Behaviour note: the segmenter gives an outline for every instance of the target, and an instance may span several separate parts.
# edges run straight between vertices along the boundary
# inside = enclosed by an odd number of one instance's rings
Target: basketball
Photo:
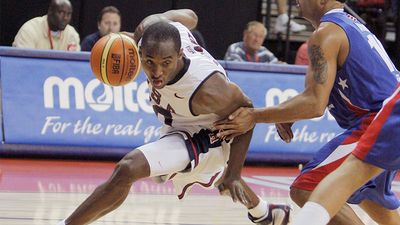
[[[119,86],[124,85],[134,80],[138,75],[140,71],[140,61],[138,49],[134,41],[129,37],[123,34],[117,33],[111,33],[99,39],[92,48],[90,58],[90,66],[97,79],[106,84],[112,86]]]

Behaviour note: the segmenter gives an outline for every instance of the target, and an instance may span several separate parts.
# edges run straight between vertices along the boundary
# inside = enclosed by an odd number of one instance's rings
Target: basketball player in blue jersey
[[[316,29],[310,38],[308,51],[310,59],[310,63],[306,76],[305,90],[297,96],[275,107],[253,109],[249,108],[240,108],[223,121],[217,123],[216,128],[225,130],[218,134],[230,138],[246,132],[254,127],[256,123],[277,123],[277,129],[283,140],[289,142],[293,136],[291,129],[292,122],[322,116],[327,108],[341,127],[346,130],[320,149],[312,161],[307,164],[291,186],[291,198],[301,206],[309,200],[294,221],[294,225],[326,225],[333,216],[331,224],[355,224],[355,217],[348,206],[342,207],[345,202],[359,204],[378,224],[400,224],[400,219],[398,211],[399,201],[391,190],[391,183],[400,164],[400,119],[400,96],[398,86],[399,73],[387,55],[381,44],[373,34],[353,17],[343,11],[343,1],[327,0],[297,0],[300,11],[305,18],[309,20]]]
[[[228,187],[230,191],[228,194],[248,208],[250,220],[257,224],[288,225],[290,209],[287,205],[268,204],[254,193],[241,178],[241,171],[252,134],[252,129],[229,142],[217,138],[213,128],[214,122],[225,117],[240,107],[251,107],[251,102],[242,92],[239,87],[229,81],[222,66],[204,49],[199,46],[189,30],[197,24],[197,16],[190,10],[175,10],[160,14],[149,16],[139,25],[133,37],[139,41],[143,69],[147,76],[150,92],[150,98],[155,114],[164,125],[161,131],[161,138],[154,142],[141,146],[127,154],[117,165],[111,177],[103,184],[98,187],[68,218],[58,224],[65,225],[85,225],[94,221],[115,209],[125,200],[133,183],[138,180],[147,177],[153,177],[158,182],[172,181],[177,192],[178,198],[182,199],[194,183],[207,188],[211,188],[217,185]]]

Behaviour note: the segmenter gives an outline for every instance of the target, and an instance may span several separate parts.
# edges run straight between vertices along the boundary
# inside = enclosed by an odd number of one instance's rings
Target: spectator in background
[[[307,65],[309,64],[308,51],[308,40],[301,45],[297,51],[295,60],[295,64],[298,65]]]
[[[71,20],[72,10],[72,6],[69,0],[51,0],[47,15],[34,18],[26,22],[20,29],[15,37],[13,44],[14,47],[23,48],[48,49],[57,50],[76,51],[80,51],[80,42],[79,35],[75,29],[71,26],[69,24]]]
[[[97,25],[98,31],[89,35],[84,38],[81,44],[82,50],[83,51],[91,51],[91,50],[94,45],[101,37],[106,35],[110,33],[115,33],[120,31],[121,25],[121,16],[120,12],[116,7],[112,6],[108,6],[103,8],[98,16],[97,21]]]
[[[252,21],[247,24],[245,29],[243,33],[243,41],[241,42],[234,43],[229,46],[224,58],[225,60],[230,61],[238,61],[257,62],[278,63],[279,61],[272,52],[262,45],[264,41],[267,34],[267,30],[263,24],[257,21]]]
[[[286,31],[287,25],[289,18],[287,11],[288,0],[277,0],[278,12],[279,15],[278,16],[275,25],[275,32],[278,33],[285,33]],[[306,27],[305,25],[296,23],[295,21],[291,20],[290,25],[290,31],[295,32],[305,31]]]

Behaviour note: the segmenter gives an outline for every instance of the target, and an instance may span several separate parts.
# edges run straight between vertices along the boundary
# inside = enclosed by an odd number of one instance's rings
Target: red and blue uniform
[[[391,61],[378,39],[363,25],[353,17],[339,8],[328,12],[321,18],[321,22],[331,22],[342,28],[346,34],[349,42],[349,52],[345,62],[337,71],[334,84],[329,97],[328,109],[339,125],[346,130],[321,148],[314,157],[303,169],[301,175],[293,182],[292,187],[312,191],[323,178],[338,167],[350,153],[365,161],[386,170],[358,190],[349,198],[347,202],[356,204],[367,198],[391,210],[399,207],[400,203],[391,190],[391,183],[395,176],[396,170],[400,168],[400,139],[395,136],[400,134],[400,98],[398,82],[400,74]]]

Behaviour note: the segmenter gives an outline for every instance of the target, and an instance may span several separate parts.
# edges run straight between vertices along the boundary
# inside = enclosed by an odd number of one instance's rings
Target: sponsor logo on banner
[[[86,86],[77,78],[73,77],[69,77],[64,80],[56,76],[50,76],[45,81],[43,86],[44,100],[44,108],[54,109],[57,96],[58,96],[59,109],[68,109],[85,110],[88,105],[93,111],[102,112],[112,109],[115,111],[120,112],[127,110],[133,112],[138,112],[141,110],[147,113],[153,113],[153,110],[149,102],[147,101],[149,94],[147,83],[143,82],[139,84],[135,82],[130,83],[122,87],[111,87],[102,83],[96,79],[92,79]],[[94,91],[102,89],[103,93],[99,96],[95,98]],[[76,104],[71,106],[71,98],[74,98]],[[136,100],[134,97],[136,92]]]
[[[147,82],[133,82],[123,86],[113,87],[103,84],[98,79],[92,79],[86,84],[76,77],[68,77],[64,79],[57,76],[50,76],[44,81],[43,88],[44,108],[51,110],[54,109],[69,111],[81,111],[90,110],[108,115],[126,111],[136,113],[142,112],[152,117],[154,113],[149,101],[149,92]],[[159,136],[159,125],[148,124],[148,119],[144,118],[138,118],[140,114],[131,116],[137,118],[133,124],[126,121],[121,123],[105,122],[101,121],[101,117],[89,116],[76,120],[66,119],[61,116],[46,116],[43,126],[41,130],[41,135],[45,135],[49,133],[60,134],[72,133],[74,135],[90,135],[123,136],[138,136],[143,135],[143,142],[146,143],[153,140]]]

